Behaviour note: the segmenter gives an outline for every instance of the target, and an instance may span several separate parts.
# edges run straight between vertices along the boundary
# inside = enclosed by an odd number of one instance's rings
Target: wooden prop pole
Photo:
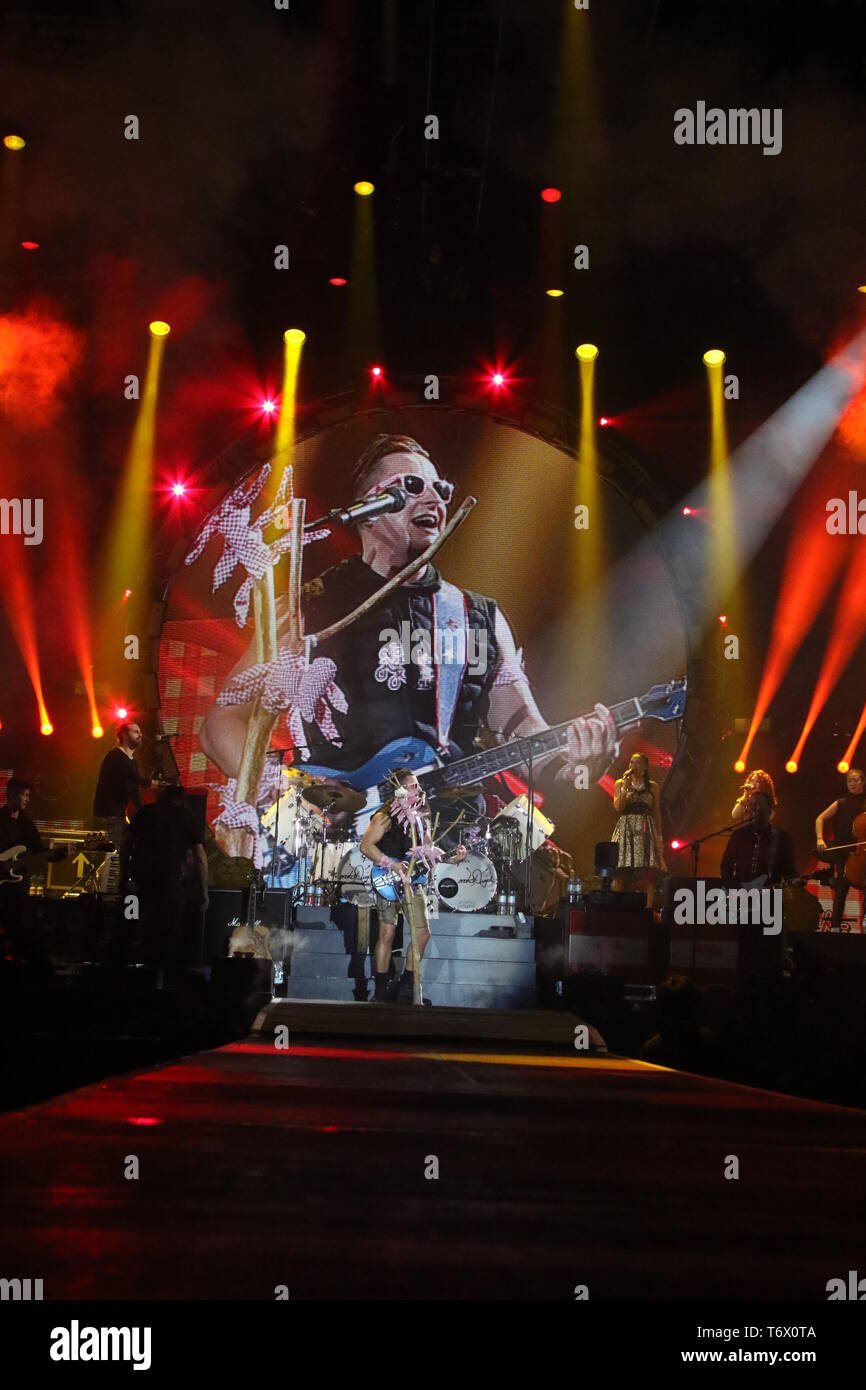
[[[267,750],[280,713],[265,710],[257,697],[248,723],[237,781],[236,801],[257,805],[259,787],[264,770]],[[305,499],[294,499],[290,506],[291,546],[289,553],[288,617],[288,645],[292,651],[301,652],[303,633],[300,599]],[[277,661],[278,650],[274,576],[274,567],[269,567],[264,577],[256,584],[254,592],[254,613],[258,664]],[[225,849],[232,857],[252,855],[253,833],[248,828],[229,828],[225,836]]]

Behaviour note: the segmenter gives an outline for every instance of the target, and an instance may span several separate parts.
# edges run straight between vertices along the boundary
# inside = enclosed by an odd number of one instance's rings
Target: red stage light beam
[[[789,547],[769,645],[751,723],[738,760],[745,765],[758,729],[797,651],[814,623],[841,565],[843,554],[836,537],[830,537],[823,526],[815,528],[812,508],[807,501],[800,515],[798,530]]]
[[[22,562],[7,566],[6,570],[3,597],[8,619],[31,683],[37,703],[41,731],[46,735],[54,732],[44,699],[39,663],[34,614],[35,610],[29,574]]]
[[[857,554],[850,564],[846,575],[822,666],[818,675],[812,700],[799,738],[789,761],[798,763],[803,749],[815,723],[829,696],[866,633],[866,561]]]
[[[838,771],[843,772],[848,772],[859,742],[866,728],[866,704],[865,702],[862,711],[853,735],[846,750],[838,765]]]

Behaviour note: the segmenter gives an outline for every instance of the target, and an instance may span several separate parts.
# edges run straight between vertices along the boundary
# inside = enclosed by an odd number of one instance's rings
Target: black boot
[[[376,972],[374,977],[375,983],[375,990],[372,1002],[385,1002],[388,997],[389,972]]]
[[[395,1002],[413,1004],[414,986],[414,972],[404,969],[400,977],[394,996]]]

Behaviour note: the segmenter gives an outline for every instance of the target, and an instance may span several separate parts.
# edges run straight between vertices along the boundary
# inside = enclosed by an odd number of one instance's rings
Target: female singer
[[[769,773],[760,769],[756,769],[748,777],[745,784],[741,787],[741,795],[733,807],[731,814],[731,820],[736,824],[747,822],[752,818],[752,798],[757,795],[762,794],[769,797],[772,809],[776,809],[777,801],[773,780]]]
[[[649,760],[645,754],[636,751],[631,757],[625,775],[615,783],[614,805],[619,816],[611,838],[619,845],[618,878],[622,875],[624,884],[633,883],[643,879],[652,885],[659,873],[667,871],[660,824],[659,785],[649,777]]]

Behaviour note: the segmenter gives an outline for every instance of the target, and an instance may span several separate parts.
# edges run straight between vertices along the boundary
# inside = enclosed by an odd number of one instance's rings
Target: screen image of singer
[[[647,554],[641,559],[640,600],[634,602],[634,576],[612,569],[589,604],[567,576],[568,560],[550,555],[547,573],[526,584],[537,558],[523,522],[531,518],[533,535],[569,505],[569,469],[561,449],[514,427],[456,411],[435,418],[408,408],[350,420],[295,442],[294,487],[301,492],[307,479],[329,477],[334,506],[353,493],[352,464],[379,435],[417,439],[440,475],[456,482],[455,505],[464,494],[478,495],[478,504],[435,561],[444,580],[480,596],[507,622],[539,709],[550,724],[592,709],[597,700],[610,705],[686,671],[685,635],[674,581],[660,558]],[[435,725],[435,689],[443,667],[436,654],[455,647],[453,626],[426,632],[422,589],[417,602],[402,591],[347,634],[346,645],[327,644],[316,652],[339,667],[326,697],[326,720],[279,719],[271,740],[287,766],[326,765],[336,779],[351,775],[389,743],[388,734],[411,734],[428,721]],[[214,564],[220,553],[216,541],[172,576],[159,646],[158,674],[162,727],[174,736],[172,747],[184,782],[208,788],[208,820],[219,838],[229,781],[238,768],[230,740],[242,736],[246,707],[223,706],[232,677],[250,661],[249,630],[239,626],[232,584],[213,588]],[[307,633],[347,614],[377,583],[352,554],[357,548],[356,531],[309,544],[304,551],[304,620]],[[592,783],[578,795],[548,774],[541,779],[544,813],[557,827],[556,841],[585,873],[592,867],[592,826],[610,813],[609,793]],[[484,732],[483,708],[499,657],[496,631],[485,629],[480,609],[466,637],[464,691],[479,690],[477,704],[458,711],[451,728],[451,757],[476,751],[475,736]],[[612,553],[639,542],[644,525],[620,492],[602,485],[600,521]],[[677,726],[654,723],[651,736],[659,751],[662,780],[676,748]],[[525,771],[517,781],[495,775],[486,786],[507,805],[525,788]],[[298,876],[291,847],[284,838],[279,882],[288,887]],[[394,712],[409,699],[422,712],[402,725]],[[597,639],[613,624],[621,638],[613,648]],[[273,839],[266,836],[262,846],[266,872],[272,864]],[[231,508],[231,493],[244,479],[232,481],[221,506]],[[211,735],[220,721],[230,735]],[[294,822],[287,814],[284,831],[289,837]],[[217,507],[215,526],[228,525]]]

